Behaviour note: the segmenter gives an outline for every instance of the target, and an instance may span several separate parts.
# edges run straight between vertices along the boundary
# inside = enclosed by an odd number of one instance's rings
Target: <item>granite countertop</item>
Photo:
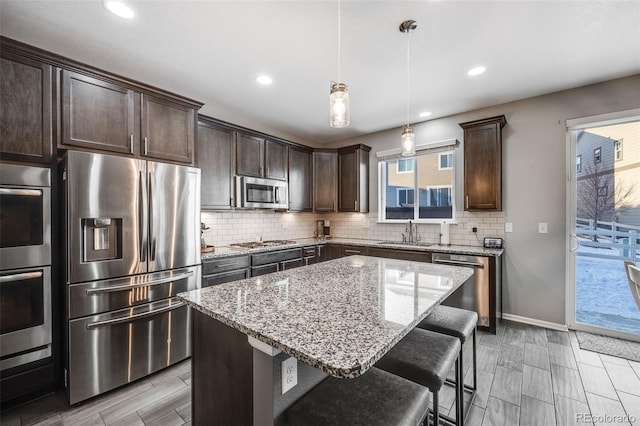
[[[471,268],[362,256],[352,256],[307,266],[178,294],[179,298],[195,309],[335,377],[357,377],[368,369],[403,337],[437,305],[474,274]]]
[[[353,239],[337,238],[325,239],[305,238],[293,240],[292,244],[245,249],[226,247],[217,247],[214,253],[202,253],[202,260],[221,258],[232,256],[249,254],[315,245],[335,244],[350,245],[355,245],[403,250],[463,254],[478,256],[483,256],[498,257],[504,253],[504,249],[492,249],[476,246],[449,245],[431,244],[408,244],[400,242],[386,241],[363,239]]]

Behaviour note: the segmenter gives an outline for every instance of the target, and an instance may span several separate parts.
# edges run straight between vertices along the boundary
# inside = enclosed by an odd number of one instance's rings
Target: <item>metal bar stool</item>
[[[446,380],[447,375],[452,366],[455,365],[456,375],[458,377],[460,366],[459,356],[461,344],[458,338],[421,329],[416,328],[411,331],[384,356],[374,366],[419,384],[428,388],[433,393],[433,425],[439,425],[440,419],[461,426],[460,415],[455,420],[439,413],[439,392]],[[456,414],[460,411],[459,406],[462,401],[459,398],[460,393],[457,388],[461,382],[456,382]]]
[[[468,413],[477,389],[477,369],[476,346],[476,328],[478,316],[476,312],[466,310],[457,308],[439,305],[422,321],[417,326],[418,328],[428,330],[458,338],[461,344],[459,356],[460,362],[460,370],[455,379],[465,385],[463,387],[457,386],[456,388],[459,392],[458,398],[461,402],[458,406],[459,410],[456,415],[465,420]],[[473,385],[469,385],[464,384],[463,349],[465,342],[472,335],[473,343]],[[465,413],[464,406],[464,391],[465,389],[471,392],[471,400]]]
[[[429,403],[429,393],[427,389],[410,381],[373,367],[361,376],[354,379],[341,379],[333,377],[328,378],[315,387],[282,413],[276,421],[276,425],[325,426],[393,425],[414,426],[421,425],[427,416]]]

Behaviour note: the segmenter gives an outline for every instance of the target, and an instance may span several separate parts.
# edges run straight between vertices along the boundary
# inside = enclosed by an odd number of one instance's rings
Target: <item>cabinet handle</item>
[[[270,174],[270,168],[271,167],[267,166],[267,170],[266,175],[269,176]]]
[[[148,151],[148,139],[146,136],[144,139],[144,155],[147,155]]]
[[[354,202],[354,211],[356,211],[357,213],[358,209],[358,202],[356,199]]]
[[[468,210],[469,206],[469,197],[467,194],[466,199],[466,207]]]
[[[263,176],[264,176],[264,167],[262,166],[260,166],[260,175]]]
[[[129,149],[131,154],[135,153],[134,152],[133,143],[133,134],[131,134],[129,140]]]
[[[214,265],[215,269],[216,268],[228,267],[238,265],[241,263],[239,262],[234,262],[230,263],[225,263],[217,265]]]
[[[344,253],[347,254],[347,253],[352,254],[360,254],[362,253],[358,250],[344,250]]]

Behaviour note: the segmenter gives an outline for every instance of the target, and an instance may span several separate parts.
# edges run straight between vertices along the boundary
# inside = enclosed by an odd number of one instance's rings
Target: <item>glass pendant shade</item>
[[[340,83],[332,83],[329,100],[330,126],[337,128],[346,127],[350,124],[349,105],[349,96],[346,84]]]
[[[415,136],[412,128],[405,126],[402,131],[401,137],[402,151],[402,156],[410,156],[415,155]]]

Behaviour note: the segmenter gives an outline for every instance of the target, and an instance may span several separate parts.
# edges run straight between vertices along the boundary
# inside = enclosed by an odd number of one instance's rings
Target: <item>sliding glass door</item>
[[[640,110],[574,120],[567,122],[568,158],[567,247],[568,251],[567,278],[567,322],[570,328],[640,341],[640,308],[634,300],[625,270],[625,260],[640,264]]]

